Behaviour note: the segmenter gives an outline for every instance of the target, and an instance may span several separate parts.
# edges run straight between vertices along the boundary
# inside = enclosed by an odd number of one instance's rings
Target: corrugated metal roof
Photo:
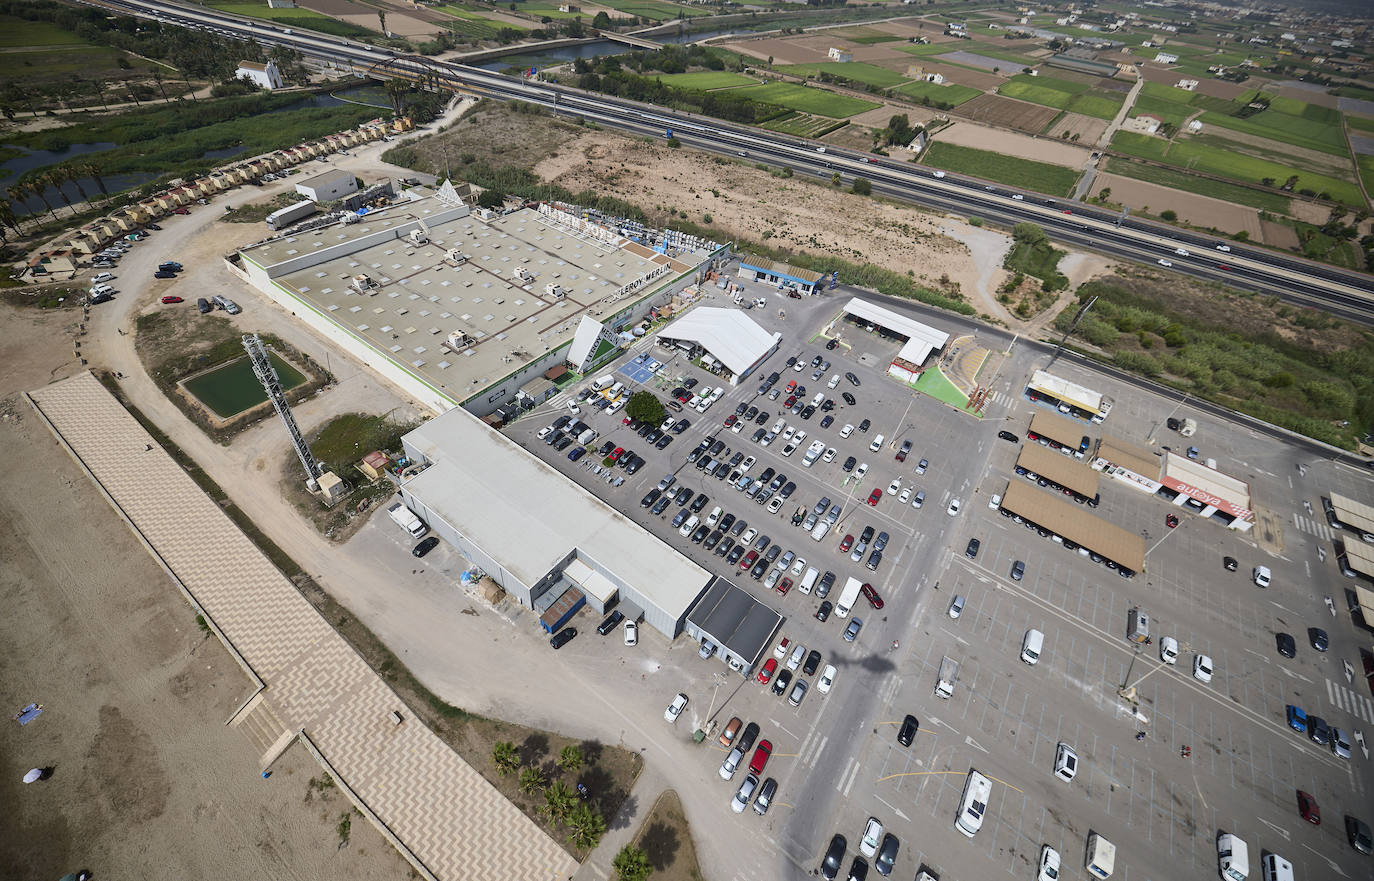
[[[1073,458],[1038,444],[1029,443],[1024,446],[1018,458],[1017,465],[1088,498],[1094,498],[1099,492],[1100,473]]]
[[[1061,416],[1046,409],[1040,409],[1035,412],[1029,427],[1030,431],[1071,448],[1077,450],[1086,431],[1084,425]]]
[[[1238,508],[1251,509],[1251,497],[1249,485],[1244,481],[1208,467],[1203,462],[1168,452],[1165,456],[1165,476],[1181,480],[1225,500]]]
[[[815,284],[825,277],[823,273],[802,269],[783,262],[776,261],[769,258],[746,255],[740,257],[742,265],[781,276],[785,276],[804,281],[810,284]]]
[[[1103,434],[1095,456],[1113,464],[1146,478],[1157,480],[1161,472],[1162,464],[1159,457],[1146,448],[1140,447],[1113,436]]]
[[[1374,578],[1374,547],[1356,538],[1352,540],[1346,540],[1343,545],[1350,568],[1357,572]]]
[[[897,354],[899,358],[916,365],[922,364],[931,353],[943,348],[949,340],[949,334],[924,324],[901,314],[856,297],[847,302],[844,307],[844,312],[877,324],[891,331],[907,337],[908,341]]]
[[[1343,524],[1347,524],[1364,532],[1374,534],[1374,507],[1365,504],[1336,493],[1332,491],[1330,498],[1338,520]]]
[[[1025,482],[1012,482],[1003,497],[1001,507],[1021,516],[1055,533],[1138,573],[1144,568],[1145,539],[1091,513],[1084,507],[1039,489]]]

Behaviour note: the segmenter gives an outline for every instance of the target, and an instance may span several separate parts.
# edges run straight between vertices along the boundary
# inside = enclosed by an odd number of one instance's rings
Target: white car
[[[869,467],[867,463],[860,463],[854,471],[854,476],[856,480],[862,479],[866,474]]]
[[[839,374],[833,374],[827,384],[827,388],[833,389],[837,387],[840,381],[840,377]]]
[[[769,572],[764,581],[764,589],[771,590],[775,589],[778,582],[783,574],[782,570],[774,569]]]
[[[1165,267],[1171,267],[1173,266],[1172,262],[1164,258],[1160,258],[1157,262],[1160,266]]]
[[[837,670],[834,665],[826,665],[817,683],[817,688],[820,693],[825,694],[829,693],[833,685]]]
[[[854,424],[846,424],[839,433],[840,438],[849,438],[855,429]]]
[[[833,462],[837,455],[836,449],[832,447],[826,449],[824,453],[821,457],[822,461],[826,463],[830,463]]]
[[[1271,582],[1271,570],[1266,566],[1256,566],[1253,571],[1253,579],[1255,584],[1263,588],[1269,587]]]
[[[957,498],[952,498],[947,508],[947,513],[951,516],[957,515],[960,509],[961,501]]]
[[[1175,665],[1179,655],[1179,647],[1176,638],[1166,636],[1161,638],[1160,649],[1160,658],[1162,662],[1171,665]]]
[[[792,437],[793,442],[799,445],[804,442],[807,436],[807,432],[804,430],[797,430]]]
[[[637,625],[635,621],[629,620],[624,621],[624,646],[633,646],[637,645]]]
[[[749,546],[758,534],[758,530],[753,527],[748,527],[738,540],[739,545]]]
[[[537,434],[537,438],[541,440],[545,439],[554,430],[552,426],[546,426],[540,430]]]
[[[731,808],[737,814],[743,812],[757,789],[759,781],[757,776],[750,774],[744,779],[731,801]]]
[[[747,472],[757,461],[756,457],[751,455],[746,457],[741,464],[740,467],[741,472]]]
[[[1214,668],[1211,658],[1203,654],[1199,654],[1195,656],[1193,667],[1193,676],[1198,680],[1205,683],[1211,683]]]
[[[781,659],[786,657],[791,644],[790,638],[784,637],[775,648],[773,653],[775,658]]]
[[[883,825],[874,817],[869,817],[859,847],[860,851],[865,857],[872,858],[875,854],[883,835]]]
[[[806,567],[806,560],[802,558],[798,557],[791,566],[790,573],[794,576],[801,576]]]
[[[1000,494],[994,494],[991,498],[988,505],[989,508],[995,510],[1001,507],[1002,497]]]
[[[903,488],[899,497],[899,502],[903,504],[907,503],[910,499],[912,490],[909,488]]]
[[[767,508],[770,513],[778,513],[783,503],[783,499],[779,496],[774,496],[769,502]]]
[[[665,720],[669,723],[675,723],[688,703],[688,696],[684,693],[679,693],[666,709],[664,715]]]
[[[1060,876],[1061,858],[1059,852],[1046,843],[1042,848],[1037,877],[1037,881],[1058,881]]]
[[[887,495],[897,495],[901,487],[901,482],[900,478],[894,478],[889,484],[886,491]]]
[[[962,595],[956,595],[951,602],[948,610],[948,614],[951,619],[958,619],[961,615],[967,599]]]

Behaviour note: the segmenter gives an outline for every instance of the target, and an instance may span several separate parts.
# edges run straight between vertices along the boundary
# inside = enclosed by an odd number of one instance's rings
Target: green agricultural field
[[[1132,106],[1131,116],[1146,114],[1155,116],[1176,127],[1181,127],[1186,119],[1193,113],[1193,109],[1183,104],[1159,99],[1141,94]]]
[[[900,41],[906,38],[891,34],[875,34],[866,36],[852,37],[847,37],[845,41],[861,45],[869,45]]]
[[[1374,192],[1374,156],[1366,155],[1360,155],[1358,158],[1358,167],[1360,176],[1366,191],[1370,192]]]
[[[304,7],[288,8],[270,8],[265,3],[235,2],[223,0],[207,0],[206,5],[228,13],[249,17],[270,20],[276,20],[284,18],[317,19],[325,19],[329,17]]]
[[[919,82],[910,82],[894,90],[898,93],[919,102],[922,98],[928,98],[933,102],[944,102],[954,107],[982,94],[980,90],[972,87],[955,84],[938,85],[920,80]]]
[[[39,48],[49,46],[87,45],[86,41],[74,33],[50,22],[29,21],[9,16],[0,16],[0,49],[29,48]]]
[[[1356,131],[1367,132],[1374,132],[1374,119],[1349,115],[1344,118],[1349,126]]]
[[[1076,94],[1088,91],[1092,87],[1087,83],[1081,83],[1071,80],[1044,75],[1033,76],[1025,74],[1018,74],[1010,79],[1008,83],[1020,83],[1038,86],[1056,91],[1072,94]]]
[[[1288,214],[1291,209],[1291,199],[1286,196],[1250,188],[1237,184],[1205,178],[1168,168],[1113,158],[1108,161],[1106,170],[1111,173],[1184,191],[1249,206],[1279,214]]]
[[[584,18],[588,20],[592,18],[584,13],[568,13],[560,12],[558,8],[560,4],[554,0],[533,0],[533,2],[522,2],[517,5],[518,11],[541,18],[545,17],[555,20],[568,21],[579,18]]]
[[[1138,99],[1147,97],[1163,101],[1172,102],[1189,105],[1198,97],[1198,93],[1181,89],[1162,83],[1146,82],[1143,87]]]
[[[1078,179],[1079,171],[1067,167],[1009,156],[1000,153],[937,141],[928,148],[922,161],[934,167],[980,177],[985,179],[1052,195],[1062,196],[1070,194]]]
[[[758,101],[808,113],[813,113],[838,119],[846,118],[881,106],[877,103],[841,95],[822,89],[787,83],[770,83],[738,89],[735,94],[743,95]]]
[[[1374,89],[1350,85],[1346,85],[1330,89],[1328,93],[1342,97],[1348,97],[1363,100],[1374,101]]]
[[[697,7],[683,6],[658,0],[599,0],[600,4],[624,13],[650,19],[668,21],[680,18],[688,18],[713,15],[713,10]]]
[[[1320,122],[1275,111],[1270,109],[1244,119],[1211,112],[1204,113],[1200,118],[1203,123],[1220,127],[1330,154],[1344,156],[1348,154],[1345,138],[1338,121],[1334,124]]]
[[[450,5],[445,5],[436,8],[460,19],[467,24],[461,24],[455,22],[446,24],[449,28],[458,32],[481,37],[494,36],[501,30],[507,28],[517,31],[529,31],[530,27],[493,19],[487,17],[478,12]]]
[[[782,72],[802,76],[815,76],[822,72],[846,78],[853,81],[884,88],[898,85],[907,81],[902,75],[888,69],[861,62],[823,62],[814,64],[784,66],[778,69]]]
[[[793,111],[789,111],[781,115],[761,124],[762,128],[800,137],[813,138],[834,129],[837,124],[834,119]]]
[[[1290,98],[1278,96],[1270,96],[1270,111],[1281,113],[1290,116],[1300,117],[1322,125],[1339,125],[1341,121],[1341,114],[1338,110]]]
[[[688,73],[660,75],[656,78],[668,85],[679,88],[698,90],[708,90],[730,88],[758,83],[758,79],[741,74],[725,71],[701,71]]]
[[[263,4],[240,2],[223,2],[219,0],[207,0],[207,5],[219,10],[247,17],[270,20],[287,27],[307,29],[338,36],[350,37],[373,36],[379,33],[380,23],[377,28],[366,28],[330,17],[303,7],[289,8],[270,8]]]
[[[1065,109],[1071,112],[1106,120],[1114,119],[1124,102],[1124,96],[1113,93],[1094,90],[1095,91],[1074,96]]]
[[[950,43],[941,43],[919,44],[905,44],[900,46],[894,47],[900,51],[914,56],[921,57],[937,56],[952,51]]]
[[[1020,74],[1010,79],[998,89],[998,94],[1007,97],[1014,98],[1063,110],[1070,109],[1077,99],[1090,89],[1088,85],[1051,77],[1040,76],[1036,77]],[[1084,105],[1099,112],[1076,111],[1098,116],[1105,105],[1092,101],[1083,101]],[[1116,113],[1114,108],[1105,118],[1109,119]],[[1122,99],[1117,99],[1118,108]]]
[[[1169,142],[1165,139],[1127,131],[1118,131],[1111,143],[1111,149],[1117,152],[1132,156],[1163,161],[1169,147]]]

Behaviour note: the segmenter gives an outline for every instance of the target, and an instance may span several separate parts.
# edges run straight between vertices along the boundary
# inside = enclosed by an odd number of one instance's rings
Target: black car
[[[913,715],[907,713],[897,734],[897,741],[904,746],[910,747],[919,728],[919,724],[917,718]]]
[[[815,614],[816,621],[824,622],[827,620],[833,610],[833,604],[828,601],[823,601],[818,608]]]
[[[859,387],[860,383],[857,377],[851,372],[845,373],[845,378],[855,387]]]
[[[555,451],[562,452],[574,443],[574,439],[564,436],[554,445]]]
[[[858,431],[862,433],[866,433],[871,426],[871,420],[866,418],[861,421],[858,427]]]
[[[886,876],[891,874],[894,867],[899,848],[899,841],[895,835],[887,833],[884,837],[874,863],[880,875]]]
[[[808,420],[814,416],[815,410],[815,406],[808,405],[803,407],[799,414],[799,417],[804,420]]]
[[[666,433],[653,445],[660,450],[666,449],[672,441],[672,436]]]
[[[846,473],[852,472],[857,464],[857,459],[853,456],[848,456],[842,466],[842,470]]]
[[[674,422],[670,429],[675,434],[681,435],[691,425],[690,420],[681,417]]]
[[[577,636],[577,628],[569,627],[562,630],[550,639],[550,644],[553,649],[558,650]]]
[[[159,279],[165,279],[176,278],[176,273],[169,270],[157,270],[152,277]]]
[[[596,629],[600,635],[604,636],[611,632],[624,618],[624,614],[618,610],[613,610]]]
[[[1348,840],[1351,846],[1358,851],[1367,855],[1371,854],[1372,844],[1370,827],[1363,821],[1350,815],[1345,815],[1345,824]]]
[[[1314,650],[1325,653],[1329,647],[1329,639],[1327,634],[1323,629],[1314,627],[1308,629],[1309,640]]]
[[[714,554],[719,557],[723,557],[734,548],[735,540],[726,534],[715,549]]]
[[[709,497],[703,493],[698,495],[689,507],[690,511],[695,514],[700,512],[709,502]]]
[[[714,549],[719,543],[724,534],[721,530],[718,529],[710,533],[710,534],[703,543],[703,547],[708,550]]]
[[[821,658],[821,653],[817,650],[811,650],[807,656],[802,669],[804,674],[809,676],[814,675],[819,666]]]
[[[699,544],[703,542],[710,532],[710,528],[704,524],[700,524],[694,531],[690,537],[690,542]]]
[[[430,536],[417,544],[412,550],[412,554],[417,558],[423,557],[429,552],[439,545],[438,537]]]
[[[759,559],[750,572],[750,576],[756,581],[761,580],[769,565],[764,559]]]
[[[671,496],[663,495],[653,506],[651,510],[654,515],[661,515],[672,502]]]
[[[680,487],[676,494],[675,503],[684,507],[693,496],[693,491],[685,487]]]
[[[758,723],[750,722],[746,726],[734,744],[746,755],[753,746],[760,731]]]
[[[1019,438],[1015,433],[1003,430],[998,432],[998,438],[1010,442],[1015,443],[1019,442]]]
[[[1307,718],[1307,733],[1310,740],[1320,745],[1327,745],[1330,740],[1330,732],[1329,727],[1325,720],[1319,717],[1310,714]]]
[[[971,538],[968,543],[965,553],[969,559],[974,559],[977,557],[980,547],[980,540],[976,538]]]
[[[1011,572],[1011,578],[1017,581],[1021,581],[1024,575],[1025,570],[1025,566],[1023,562],[1019,560],[1015,560]]]
[[[1280,655],[1291,659],[1295,657],[1296,645],[1294,638],[1288,633],[1280,632],[1276,634],[1277,650]]]
[[[1228,556],[1223,556],[1223,566],[1228,571],[1236,571],[1238,567],[1238,563],[1235,558]]]
[[[762,426],[768,421],[771,416],[770,411],[760,411],[756,417],[753,420],[756,425]]]
[[[786,360],[786,366],[791,369],[797,362],[798,358],[795,356],[791,356]]]
[[[683,382],[683,388],[690,390],[695,388],[699,381],[695,378],[689,378]]]
[[[796,491],[796,484],[792,481],[788,481],[781,489],[779,492],[780,497],[785,500],[789,498]]]
[[[826,350],[834,350],[838,344],[838,341],[835,339],[830,339],[825,346]]]
[[[852,861],[848,877],[848,881],[865,881],[868,870],[868,864],[862,856],[856,855]]]
[[[552,424],[552,428],[556,430],[562,429],[571,421],[571,417],[567,415],[560,415]]]
[[[888,543],[889,539],[888,533],[884,532],[879,532],[874,540],[873,547],[875,551],[884,551]]]
[[[719,527],[722,532],[728,533],[731,527],[733,526],[737,519],[735,515],[730,513],[726,513],[719,522]]]
[[[853,407],[856,403],[856,400],[853,395],[848,392],[843,392],[841,396],[845,403]]]
[[[727,564],[733,565],[737,563],[744,554],[746,550],[746,546],[742,545],[737,545],[730,551],[726,557]]]
[[[833,424],[834,420],[834,416],[828,414],[820,421],[820,427],[824,429],[829,427]]]
[[[738,417],[743,417],[746,413],[748,409],[748,403],[740,403],[737,407],[734,414]]]
[[[821,877],[828,881],[834,881],[841,867],[847,846],[847,841],[843,835],[834,835],[820,866]]]
[[[820,408],[822,411],[827,412],[832,411],[836,405],[833,399],[826,398],[823,402]]]
[[[779,696],[785,693],[792,679],[792,674],[790,670],[783,669],[778,672],[771,687],[772,693]]]

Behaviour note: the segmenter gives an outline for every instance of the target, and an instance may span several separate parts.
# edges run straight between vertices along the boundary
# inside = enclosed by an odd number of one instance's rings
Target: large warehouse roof
[[[680,618],[710,580],[711,574],[467,412],[458,407],[426,423],[408,434],[404,440],[435,464],[406,481],[406,489],[525,584],[534,585],[576,549],[579,557],[611,572],[668,613]]]
[[[1039,409],[1034,414],[1029,426],[1031,432],[1059,443],[1077,451],[1086,432],[1084,425],[1061,416],[1046,409]]]
[[[1001,507],[1030,520],[1036,524],[1103,556],[1135,572],[1143,570],[1145,548],[1144,539],[1089,512],[1085,508],[1022,482],[1012,482],[1003,497]]]
[[[688,341],[701,345],[733,373],[739,375],[754,365],[775,346],[777,340],[740,310],[711,307],[698,307],[664,328],[659,335],[666,339]]]
[[[1330,496],[1331,502],[1336,514],[1337,520],[1366,533],[1374,534],[1374,508],[1368,505],[1336,493],[1332,492]]]
[[[1166,486],[1207,505],[1215,507],[1235,517],[1250,520],[1254,519],[1249,485],[1245,482],[1208,467],[1201,462],[1168,452],[1165,456],[1165,467],[1161,482]]]
[[[921,365],[932,352],[942,349],[948,341],[949,334],[921,323],[888,309],[858,298],[853,298],[844,305],[844,312],[879,325],[908,339],[896,357],[913,364]]]
[[[1038,444],[1026,444],[1022,449],[1017,461],[1017,465],[1090,499],[1098,495],[1100,474],[1077,460]]]
[[[737,657],[746,659],[751,666],[757,662],[764,649],[770,644],[783,619],[780,614],[757,600],[748,593],[722,578],[716,578],[708,589],[694,605],[688,615],[689,620],[700,630],[715,639]]]

